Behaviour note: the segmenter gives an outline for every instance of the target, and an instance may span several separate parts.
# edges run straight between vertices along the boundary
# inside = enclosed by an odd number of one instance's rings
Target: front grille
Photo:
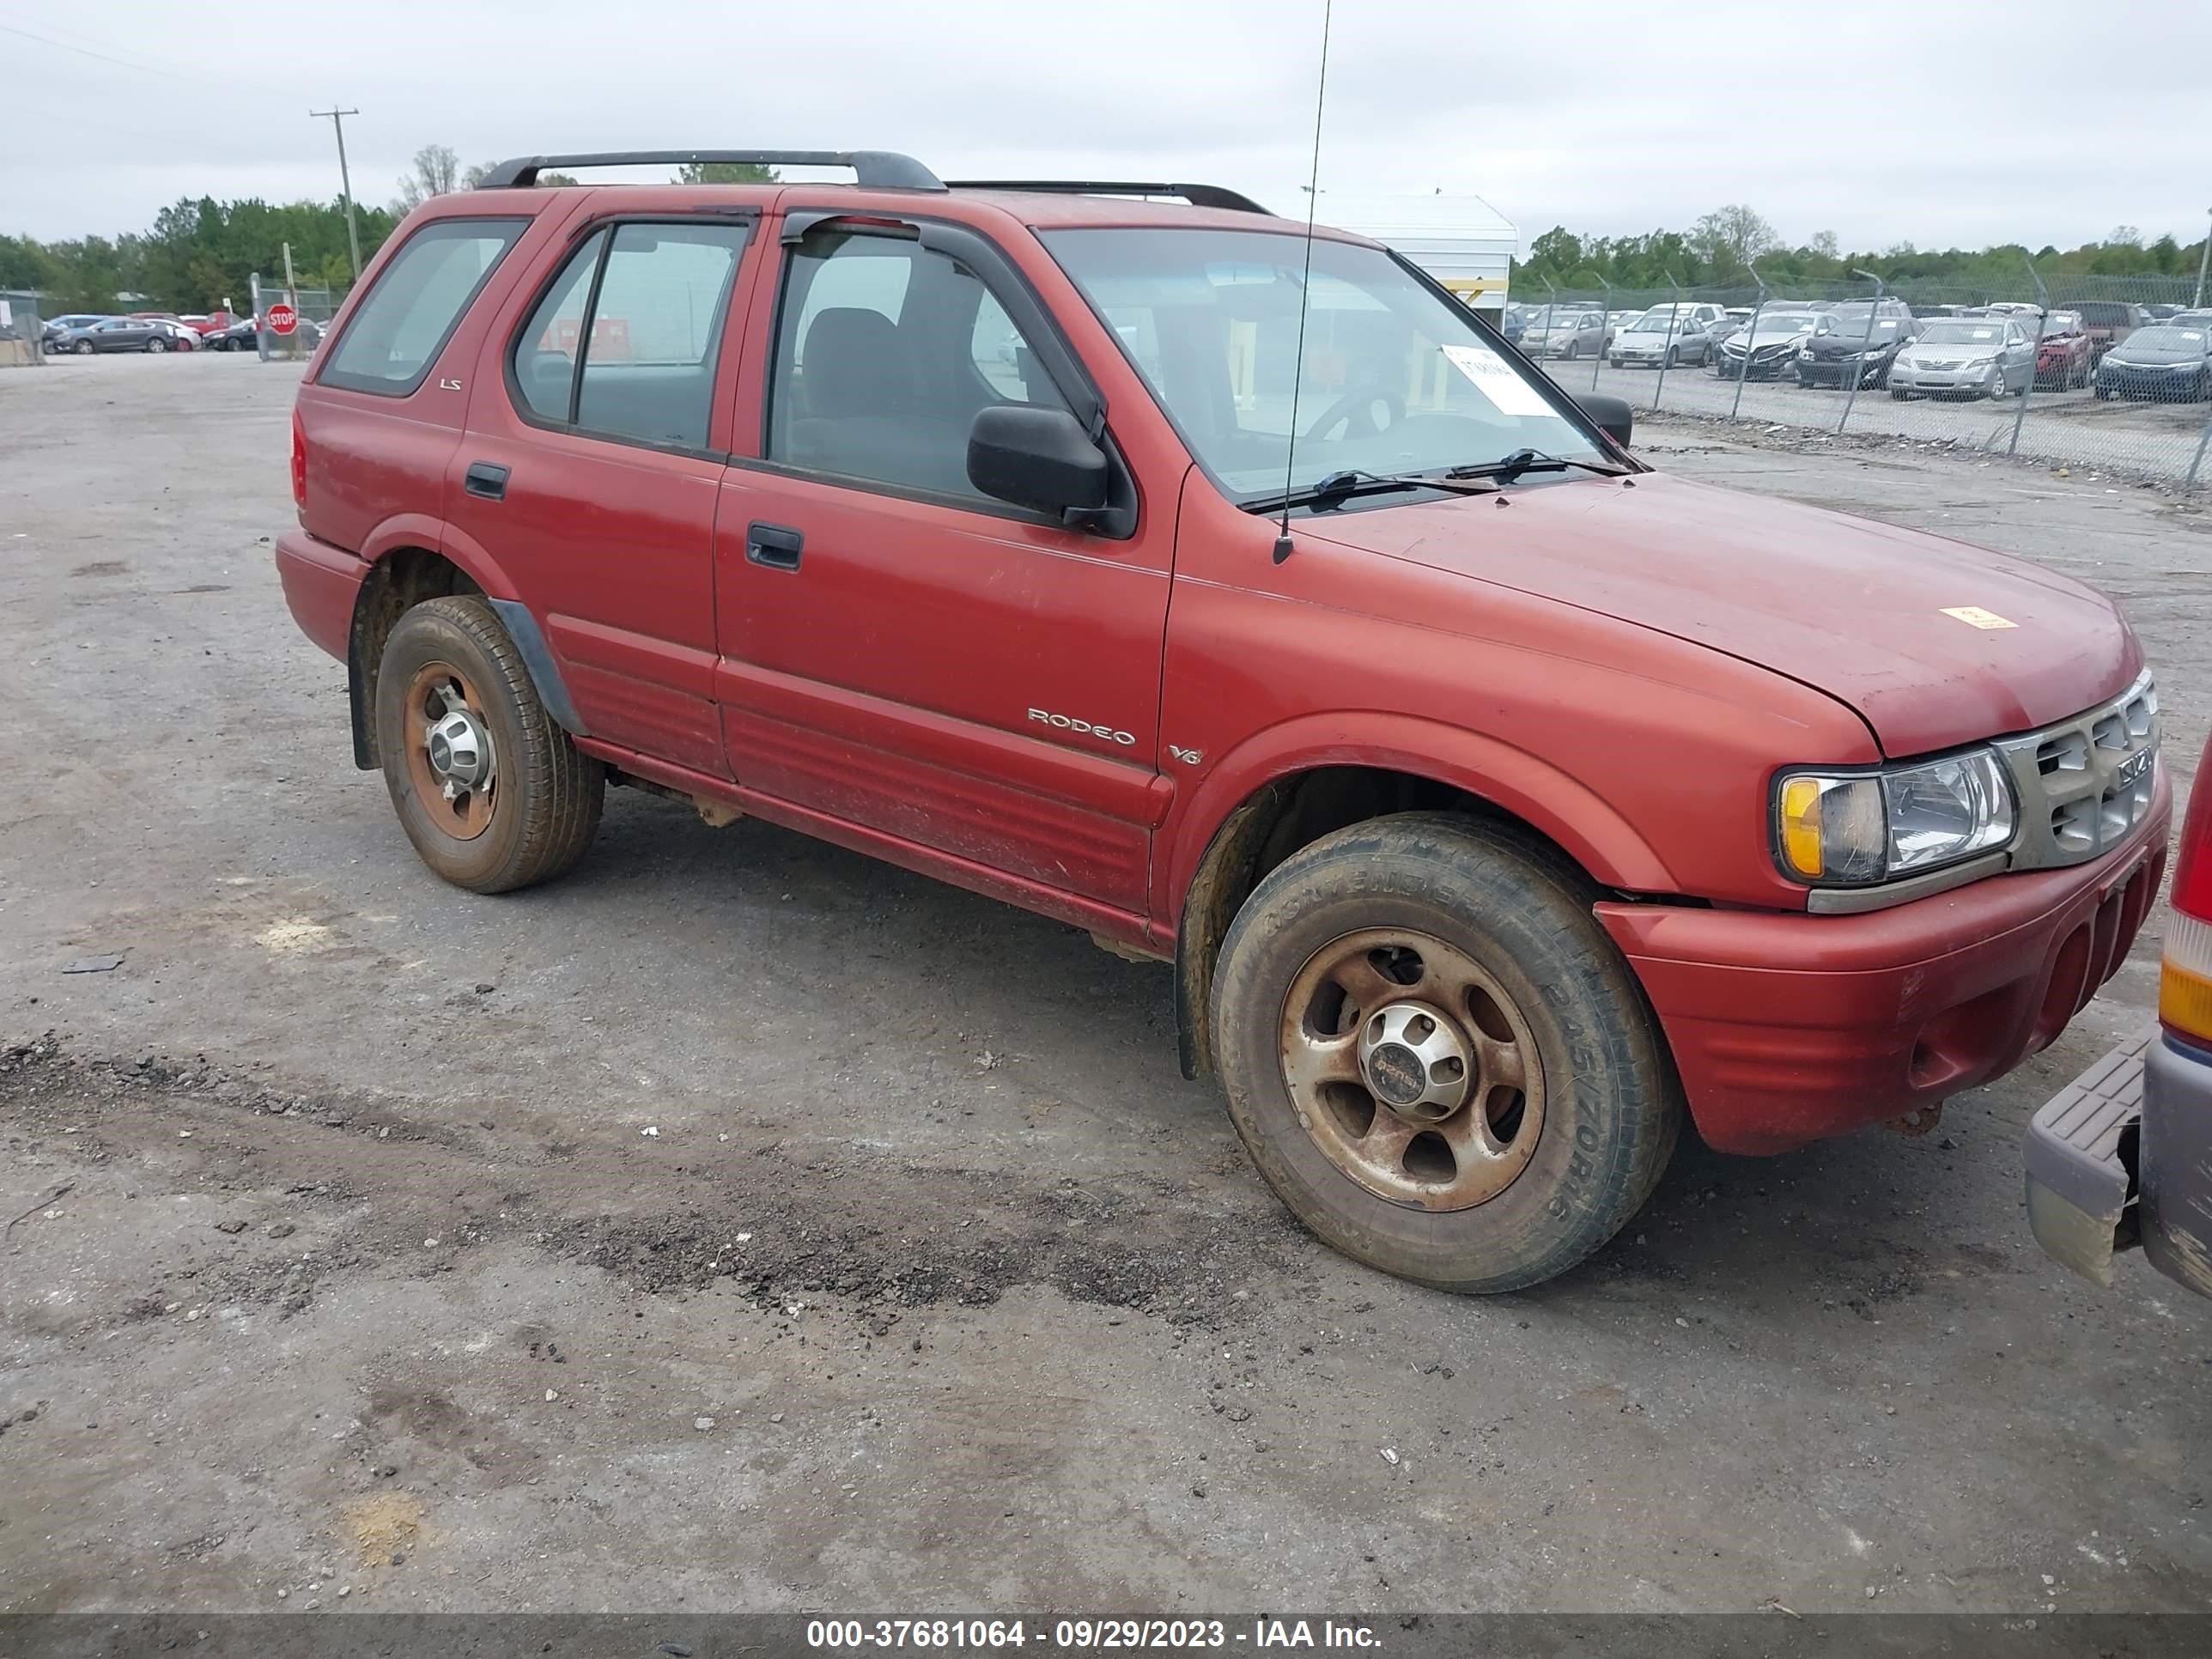
[[[1922,361],[1909,366],[1929,371],[1952,372],[1963,367],[1963,361]]]
[[[2120,697],[2036,732],[1997,741],[1996,746],[2009,768],[2021,805],[2021,825],[2012,849],[2011,867],[2017,870],[2064,866],[2093,860],[2126,838],[2142,821],[2154,799],[2160,726],[2155,685],[2148,671]]]

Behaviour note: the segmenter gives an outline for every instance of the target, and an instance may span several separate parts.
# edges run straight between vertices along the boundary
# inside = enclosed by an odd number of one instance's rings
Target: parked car
[[[57,317],[45,319],[42,325],[42,348],[48,352],[62,348],[60,343],[76,332],[107,319],[109,313],[65,313]]]
[[[2027,1139],[2027,1199],[2032,1230],[2049,1255],[2100,1285],[2111,1285],[2115,1252],[2140,1244],[2154,1269],[2198,1295],[2212,1296],[2212,744],[2207,744],[2179,842],[2164,941],[2157,1024],[2105,1055],[2035,1114]],[[2147,890],[2125,890],[2122,903],[2154,902],[2155,878]],[[2115,777],[2136,762],[2112,767]]]
[[[1525,308],[1516,304],[1509,303],[1501,313],[1499,325],[1501,335],[1509,342],[1517,343],[1523,338],[1527,322]]]
[[[2136,329],[2148,326],[2150,320],[2143,307],[2130,303],[2088,301],[2071,303],[2070,308],[2080,314],[2091,337],[2095,356],[2099,359],[2116,345],[2126,340]]]
[[[2044,315],[2036,360],[2036,385],[2063,390],[2087,386],[2094,366],[2094,344],[2077,313],[2057,309]]]
[[[1892,362],[1900,349],[1914,338],[1918,325],[1901,302],[1884,301],[1878,306],[1866,301],[1833,309],[1819,319],[1811,332],[1800,342],[1795,364],[1798,384],[1807,386],[1826,385],[1846,387],[1855,380],[1861,387],[1886,386]]]
[[[2181,313],[2184,307],[2172,304],[2161,303],[2147,305],[2144,308],[2148,319],[2154,321],[2168,321]]]
[[[1636,317],[1613,342],[1608,357],[1612,367],[1673,367],[1680,363],[1705,363],[1710,356],[1713,343],[1709,320],[1692,314],[1678,315],[1663,305]]]
[[[209,349],[228,351],[257,351],[259,323],[256,317],[245,317],[203,337]],[[322,333],[320,326],[307,318],[298,318],[295,331],[304,349],[312,351],[319,345]],[[272,346],[282,349],[280,337],[271,335]]]
[[[2183,327],[2212,327],[2212,309],[2191,309],[2177,313],[2169,321],[2171,325]]]
[[[859,183],[523,188],[559,157],[495,167],[484,189],[433,197],[387,240],[299,388],[289,434],[295,515],[273,550],[291,614],[345,669],[356,764],[381,771],[401,828],[432,872],[476,894],[520,889],[572,869],[592,842],[610,784],[692,801],[715,823],[754,815],[1023,905],[1174,967],[1184,1070],[1218,1077],[1259,1172],[1319,1237],[1374,1267],[1465,1292],[1534,1285],[1601,1248],[1651,1193],[1686,1117],[1716,1151],[1769,1153],[1915,1111],[1989,1082],[2048,1042],[2127,953],[2157,882],[2170,816],[2142,651],[2114,603],[2059,573],[1909,529],[1656,472],[1632,457],[1624,401],[1565,392],[1407,260],[1361,239],[1061,187],[1036,207],[940,184],[910,158],[858,153]],[[1228,395],[1231,341],[1255,387],[1312,386],[1294,449],[1273,401]],[[1008,382],[995,343],[1021,334],[1029,372]],[[791,152],[721,152],[704,159],[781,166]],[[867,1013],[832,1001],[821,1018],[860,1033]],[[2086,775],[2040,761],[2095,750]]]
[[[202,337],[198,331],[182,321],[162,319],[148,319],[167,342],[165,349],[176,351],[190,351],[202,348]],[[149,349],[155,349],[149,342]]]
[[[1543,307],[1536,307],[1529,317],[1519,343],[1522,350],[1534,358],[1559,358],[1571,361],[1579,358],[1598,356],[1603,353],[1607,331],[1602,315],[1598,311],[1553,309],[1547,319]]]
[[[174,341],[162,320],[121,317],[111,317],[67,331],[56,340],[46,343],[46,350],[89,356],[95,353],[136,352],[164,353],[173,349]]]
[[[1887,385],[1893,398],[1901,401],[1915,395],[1996,398],[2009,392],[2025,392],[2035,371],[2036,349],[2021,319],[2012,315],[1930,321],[1920,325],[1921,333],[1897,351],[1887,374]]]
[[[2212,397],[2212,361],[2208,361],[2208,348],[2212,346],[2212,331],[2203,327],[2181,327],[2170,325],[2152,325],[2134,331],[2127,340],[2106,353],[2095,368],[2094,384],[2096,398],[2127,398],[2169,402],[2201,401]]]
[[[1762,309],[1751,326],[1728,337],[1713,355],[1712,373],[1724,379],[1771,380],[1793,372],[1797,349],[1823,314],[1806,308],[1775,307]]]

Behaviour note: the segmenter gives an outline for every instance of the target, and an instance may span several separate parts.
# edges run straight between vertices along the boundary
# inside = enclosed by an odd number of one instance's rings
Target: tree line
[[[1854,270],[1869,270],[1889,283],[1916,283],[2013,290],[2025,283],[2029,258],[2042,276],[2185,276],[2196,275],[2204,243],[2179,244],[2171,234],[2148,241],[2134,226],[2118,226],[2103,240],[2064,251],[2049,244],[2034,251],[2018,242],[1980,249],[1920,250],[1905,242],[1876,252],[1844,252],[1833,231],[1821,231],[1801,246],[1789,246],[1764,217],[1747,204],[1730,204],[1699,217],[1686,232],[1659,230],[1633,236],[1580,236],[1559,225],[1533,239],[1527,259],[1513,262],[1513,292],[1524,296],[1547,279],[1559,289],[1595,291],[1606,284],[1629,289],[1752,285],[1754,272],[1773,288],[1852,281]]]
[[[202,313],[229,301],[238,310],[251,307],[251,276],[258,271],[267,284],[283,282],[284,246],[289,243],[298,286],[342,290],[353,280],[343,199],[274,204],[256,198],[222,202],[205,195],[162,209],[147,230],[50,242],[0,233],[0,289],[40,291],[47,315],[142,309]],[[489,164],[461,168],[452,149],[434,143],[419,151],[387,206],[356,200],[355,218],[363,262],[368,261],[408,212],[430,197],[477,185],[489,171]],[[772,170],[711,164],[680,169],[681,182],[775,182]],[[575,179],[549,171],[539,179],[545,185],[575,184]]]

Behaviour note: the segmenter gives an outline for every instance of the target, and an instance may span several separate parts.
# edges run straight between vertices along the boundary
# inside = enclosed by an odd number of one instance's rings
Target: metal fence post
[[[1550,335],[1556,298],[1556,287],[1548,278],[1541,278],[1547,291],[1547,300],[1544,313],[1544,320],[1540,333],[1542,343],[1537,354],[1540,362],[1550,347]]]
[[[255,342],[258,359],[264,362],[270,361],[267,331],[264,320],[264,303],[261,278],[256,270],[250,276],[252,313],[255,325]]]
[[[2027,406],[2039,374],[2040,343],[2050,312],[2049,294],[2030,257],[2025,260],[2039,295],[2038,320],[2031,350],[2031,365],[2027,380],[2021,392],[2007,453],[2009,457],[2016,453]],[[2002,347],[2000,343],[1999,353],[2001,386],[2002,383]],[[2065,377],[2062,371],[2062,390]]]
[[[1729,416],[1731,422],[1738,418],[1744,381],[1747,378],[1759,319],[1769,293],[1764,281],[1753,265],[1751,270],[1758,288],[1758,295],[1745,337],[1746,356],[1736,374],[1736,384]]]
[[[1886,293],[1886,288],[1881,279],[1865,270],[1854,269],[1853,274],[1874,282],[1875,290],[1870,307],[1866,334],[1856,366],[1850,372],[1850,385],[1844,409],[1836,430],[1839,435],[1845,431],[1859,387],[1866,369],[1865,356],[1872,349],[1881,301]]]
[[[1680,308],[1683,302],[1681,285],[1670,271],[1669,276],[1674,298],[1671,305],[1667,340],[1659,368],[1651,408],[1656,412],[1659,409],[1669,361],[1673,355],[1674,335],[1680,321]]]
[[[1610,320],[1612,285],[1601,275],[1597,276],[1603,292],[1600,349],[1593,362],[1592,375],[1592,390],[1597,390],[1600,368],[1608,356],[1611,341]]]

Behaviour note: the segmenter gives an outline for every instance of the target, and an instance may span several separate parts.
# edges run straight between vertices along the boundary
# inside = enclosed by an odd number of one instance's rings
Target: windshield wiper
[[[1601,463],[1559,458],[1532,448],[1523,448],[1494,462],[1451,468],[1443,476],[1451,479],[1490,478],[1503,485],[1512,482],[1523,474],[1534,471],[1562,471],[1574,467],[1605,477],[1626,477],[1629,469]]]
[[[1494,494],[1495,485],[1454,482],[1464,476],[1457,471],[1439,477],[1414,473],[1384,475],[1358,470],[1344,470],[1324,476],[1311,486],[1291,492],[1287,498],[1282,494],[1246,500],[1239,504],[1248,513],[1267,514],[1289,507],[1329,506],[1360,495],[1429,489],[1458,495]]]

